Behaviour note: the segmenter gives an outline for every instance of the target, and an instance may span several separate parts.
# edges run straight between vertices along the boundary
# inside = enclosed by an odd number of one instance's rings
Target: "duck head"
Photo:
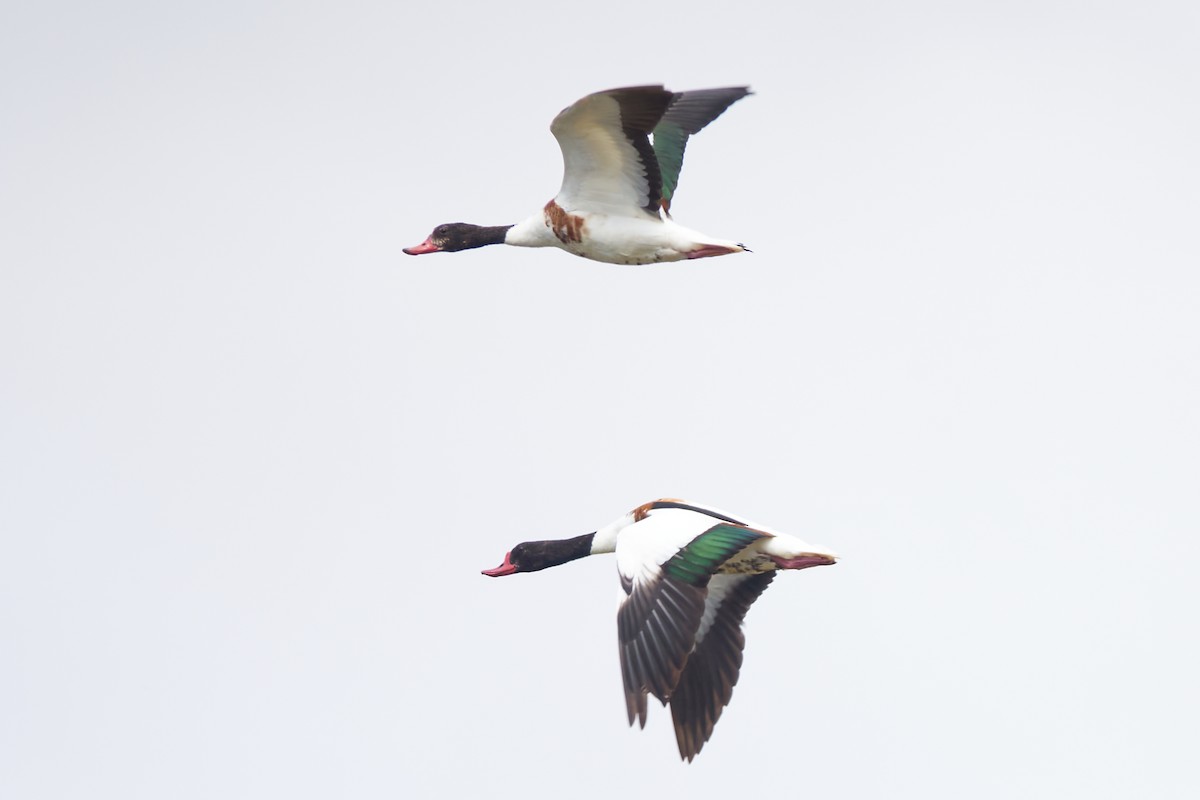
[[[511,225],[486,227],[467,223],[458,222],[438,225],[422,243],[408,248],[403,248],[403,252],[410,255],[418,255],[436,252],[455,252],[504,242],[506,234]]]
[[[483,570],[482,574],[493,577],[498,577],[517,573],[538,571],[592,554],[593,532],[585,535],[563,540],[549,540],[522,542],[511,549],[505,556],[501,565],[491,570]]]

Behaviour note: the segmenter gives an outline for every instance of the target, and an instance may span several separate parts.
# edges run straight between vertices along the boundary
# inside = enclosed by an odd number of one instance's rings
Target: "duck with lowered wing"
[[[595,532],[568,539],[522,542],[509,550],[500,566],[482,573],[494,577],[537,571],[590,555],[615,552],[624,596],[618,612],[619,653],[629,722],[645,725],[649,694],[670,706],[681,758],[691,761],[708,741],[739,677],[744,641],[741,625],[748,609],[779,572],[834,564],[838,557],[829,550],[713,509],[668,498],[642,505]]]

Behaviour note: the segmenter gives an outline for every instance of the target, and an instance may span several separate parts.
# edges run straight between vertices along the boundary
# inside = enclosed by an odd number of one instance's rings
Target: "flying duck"
[[[744,640],[741,625],[748,608],[769,585],[778,571],[835,564],[837,556],[828,550],[715,510],[672,499],[660,499],[640,506],[598,531],[569,539],[521,542],[505,555],[502,565],[482,573],[494,577],[541,570],[589,555],[615,552],[623,595],[617,618],[620,661],[629,723],[646,724],[648,694],[670,705],[680,756],[690,762],[702,749],[730,698],[740,670]]]
[[[671,219],[669,209],[676,190],[688,137],[708,125],[733,103],[751,93],[746,86],[675,93],[660,85],[621,88],[590,94],[561,111],[550,126],[562,152],[565,172],[559,193],[534,215],[516,225],[481,226],[458,222],[438,225],[423,243],[403,250],[410,255],[459,251],[498,243],[526,247],[557,247],[582,257],[615,264],[644,264],[723,255],[748,250],[740,243],[712,237],[680,226]]]

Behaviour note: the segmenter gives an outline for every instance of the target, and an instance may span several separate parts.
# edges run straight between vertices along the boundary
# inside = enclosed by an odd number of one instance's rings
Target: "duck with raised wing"
[[[741,625],[748,608],[769,585],[778,570],[795,570],[834,564],[837,556],[831,551],[715,510],[669,498],[644,504],[597,531],[570,539],[521,542],[505,555],[502,565],[482,573],[494,577],[541,570],[593,554],[615,552],[623,596],[618,612],[619,653],[629,722],[646,723],[648,694],[670,706],[680,755],[689,762],[700,752],[729,701],[741,667],[744,641]]]
[[[746,86],[675,93],[660,85],[619,88],[588,95],[559,113],[550,126],[562,152],[565,173],[558,195],[527,220],[514,225],[480,226],[461,222],[438,225],[422,244],[403,250],[409,255],[466,250],[496,243],[527,247],[557,247],[584,258],[616,264],[645,264],[707,257],[747,251],[743,244],[705,235],[676,224],[668,212],[677,187],[687,140],[723,113],[730,105],[751,93]]]

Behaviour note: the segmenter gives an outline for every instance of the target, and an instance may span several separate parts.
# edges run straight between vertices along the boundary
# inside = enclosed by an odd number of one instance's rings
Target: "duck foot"
[[[831,565],[837,562],[833,559],[825,556],[813,554],[805,554],[791,558],[786,558],[774,556],[770,556],[771,560],[781,569],[802,569],[816,566]]]
[[[739,252],[744,248],[718,245],[706,245],[698,248],[687,253],[687,259],[696,259],[700,258],[724,255]]]

